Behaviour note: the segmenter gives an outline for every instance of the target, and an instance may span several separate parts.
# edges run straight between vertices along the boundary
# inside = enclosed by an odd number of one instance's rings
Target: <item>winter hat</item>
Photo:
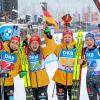
[[[38,34],[33,34],[35,35],[32,35],[30,39],[30,43],[33,41],[37,41],[40,45],[40,40],[41,42],[40,37]]]
[[[11,41],[14,40],[18,41],[20,44],[20,37],[16,36],[12,36],[11,39]]]
[[[95,42],[95,36],[91,33],[87,33],[85,37],[85,39],[88,38],[92,38]]]
[[[73,32],[70,30],[66,30],[68,31],[63,32],[63,37],[68,34],[72,36],[73,38]]]

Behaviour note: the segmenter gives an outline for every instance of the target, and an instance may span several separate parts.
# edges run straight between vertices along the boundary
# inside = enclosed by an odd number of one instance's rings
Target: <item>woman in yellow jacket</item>
[[[50,34],[46,35],[48,34],[44,34],[45,39],[46,43],[46,47],[42,48],[40,44],[41,42],[40,36],[39,35],[35,33],[35,34],[32,35],[29,41],[29,45],[27,46],[29,46],[28,55],[30,75],[31,82],[33,94],[33,99],[36,100],[48,100],[48,96],[47,91],[48,85],[50,81],[49,82],[49,78],[45,68],[45,58],[53,52],[55,48],[54,45],[51,44],[54,44],[54,40]]]
[[[75,50],[76,50],[75,46],[75,42],[73,38],[73,34],[72,31],[69,30],[63,33],[63,39],[61,44],[57,46],[57,47],[54,53],[56,53],[54,54],[58,57],[59,63],[57,71],[56,71],[54,76],[53,79],[56,83],[56,87],[57,91],[58,100],[67,100],[67,92],[68,90],[69,99],[71,100],[71,90],[72,86],[73,70],[73,64],[75,56]]]
[[[4,42],[3,46],[3,50],[0,51],[1,65],[2,74],[0,74],[0,77],[1,79],[4,78],[4,100],[13,100],[14,90],[14,80],[13,78],[19,73],[21,65],[20,61],[20,57],[18,52],[18,48],[20,43],[20,38],[17,36],[13,36],[9,42]],[[2,93],[0,93],[1,96],[0,97],[2,97]],[[2,82],[1,80],[0,84]]]

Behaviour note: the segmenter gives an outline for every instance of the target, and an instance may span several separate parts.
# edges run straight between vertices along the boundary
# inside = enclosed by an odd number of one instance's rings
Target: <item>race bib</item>
[[[59,58],[59,61],[61,65],[66,66],[73,66],[74,64],[74,58]]]
[[[43,64],[41,64],[41,61],[39,56],[39,54],[32,54],[29,56],[29,62],[30,62],[30,71],[35,72],[44,69],[44,67]],[[44,63],[42,62],[42,63]]]
[[[88,71],[89,76],[90,75],[98,75],[100,72],[100,54],[98,50],[98,48],[95,49],[91,51],[90,51],[87,49],[86,48],[85,55],[87,61]]]
[[[60,51],[59,60],[59,67],[58,68],[67,72],[68,71],[72,71],[73,69],[74,64],[75,54],[76,49],[74,48],[70,50],[66,50],[62,49],[61,53]]]
[[[88,74],[91,75],[100,75],[100,59],[92,59],[87,61],[88,67]]]
[[[1,72],[7,72],[11,70],[14,66],[14,64],[15,64],[17,59],[17,55],[15,54],[9,54],[8,52],[4,51],[1,53]]]
[[[88,60],[87,63],[88,67],[91,68],[95,69],[97,67],[97,63],[96,60]]]

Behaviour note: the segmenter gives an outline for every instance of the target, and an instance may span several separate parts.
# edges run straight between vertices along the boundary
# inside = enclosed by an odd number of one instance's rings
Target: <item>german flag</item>
[[[41,5],[42,7],[44,18],[47,23],[55,26],[56,29],[59,29],[59,27],[51,15],[46,8]]]

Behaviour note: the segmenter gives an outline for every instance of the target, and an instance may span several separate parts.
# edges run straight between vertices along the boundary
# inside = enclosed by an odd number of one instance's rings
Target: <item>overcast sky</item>
[[[18,0],[19,2],[18,1],[20,15],[22,14],[31,13],[32,15],[35,14],[41,14],[42,12],[40,4],[40,2],[46,1],[48,4],[48,9],[55,18],[57,13],[57,12],[70,13],[72,13],[76,11],[76,10],[80,12],[82,12],[83,8],[84,10],[88,10],[86,9],[89,5],[93,11],[98,11],[98,9],[97,9],[95,4],[94,4],[93,0]]]

